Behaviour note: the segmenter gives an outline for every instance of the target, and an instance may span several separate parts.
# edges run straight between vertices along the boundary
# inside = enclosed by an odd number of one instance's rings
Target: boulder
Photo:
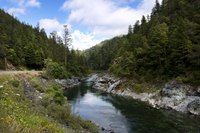
[[[197,93],[200,94],[200,85],[197,89]]]
[[[55,82],[59,83],[59,85],[60,83],[63,89],[70,88],[71,88],[79,84],[80,84],[80,78],[74,77],[71,79],[60,79],[62,80],[58,79],[55,79]]]
[[[187,109],[189,113],[197,115],[200,115],[200,99],[196,99],[194,100],[188,104]]]
[[[119,85],[121,81],[120,80],[112,84],[109,82],[109,85],[108,92],[110,92],[114,89]]]
[[[98,76],[99,75],[95,74],[91,76],[86,79],[87,82],[95,82],[97,80]]]
[[[175,81],[173,81],[171,82],[166,84],[164,88],[162,89],[160,93],[162,97],[178,97],[178,99],[185,98],[187,93],[187,89],[186,89],[187,87],[183,85],[179,84]]]

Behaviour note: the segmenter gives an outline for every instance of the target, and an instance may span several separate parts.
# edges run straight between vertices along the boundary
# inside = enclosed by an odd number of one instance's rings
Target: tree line
[[[65,67],[69,75],[81,75],[87,71],[87,68],[84,56],[81,52],[77,50],[69,49],[68,45],[65,44],[64,39],[55,32],[51,32],[50,37],[48,37],[44,29],[39,27],[39,25],[33,27],[25,23],[20,22],[17,18],[11,16],[3,10],[0,9],[0,65],[0,69],[6,69],[7,63],[13,65],[17,69],[33,69],[40,70],[45,67],[45,59],[50,59],[55,62]],[[65,59],[68,59],[66,63],[65,64]]]

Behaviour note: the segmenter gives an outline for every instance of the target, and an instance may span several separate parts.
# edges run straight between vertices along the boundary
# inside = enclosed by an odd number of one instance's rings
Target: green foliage
[[[64,106],[59,105],[54,103],[51,103],[53,104],[49,104],[47,107],[49,117],[50,116],[55,119],[59,122],[63,124],[67,124],[67,121],[70,119],[71,115],[70,111],[71,111],[69,106],[64,105]]]
[[[19,80],[15,79],[9,81],[12,85],[12,86],[16,88],[19,87],[20,83]]]
[[[143,85],[141,84],[135,83],[133,86],[134,91],[140,93],[144,92],[143,91]]]
[[[110,71],[118,75],[123,76],[129,76],[129,77],[135,74],[135,63],[136,63],[134,55],[131,53],[127,52],[121,57],[119,57],[115,60],[110,68]]]
[[[176,76],[176,81],[180,83],[188,83],[189,81],[189,79],[187,77],[183,76],[178,76],[177,78]]]
[[[0,85],[3,85],[3,88],[0,88],[0,132],[20,132],[24,133],[29,132],[41,132],[64,133],[82,132],[83,130],[87,132],[97,133],[99,130],[94,124],[88,121],[82,120],[80,117],[71,115],[71,108],[66,99],[63,95],[62,91],[61,86],[53,81],[48,81],[48,84],[44,84],[40,82],[39,77],[35,77],[30,80],[30,85],[34,87],[42,86],[44,91],[41,102],[36,103],[36,106],[32,106],[31,102],[24,93],[24,89],[19,79],[15,79],[19,77],[4,76],[0,76]],[[15,80],[19,81],[19,87],[13,86],[13,81],[17,81]],[[24,77],[28,81],[30,77]]]
[[[89,121],[82,120],[79,116],[72,116],[70,112],[70,107],[66,105],[63,105],[51,104],[47,107],[48,113],[48,115],[57,120],[57,121],[70,127],[78,132],[79,132],[83,129],[85,129],[93,133],[98,133],[99,131],[100,130]]]
[[[54,78],[63,79],[67,77],[67,73],[63,66],[57,63],[52,61],[53,60],[48,59],[46,61],[45,59],[46,72],[47,76],[51,77],[49,78]]]
[[[63,133],[64,131],[65,130],[60,127],[59,127],[57,123],[49,120],[49,119],[36,113],[28,100],[24,94],[24,91],[18,86],[19,82],[19,81],[8,76],[6,78],[1,76],[0,79],[0,84],[3,84],[3,88],[0,89],[0,131],[5,132],[5,131],[10,132],[56,132]],[[18,81],[16,86],[16,81]]]
[[[99,129],[92,123],[81,119],[80,117],[74,116],[71,113],[71,108],[63,94],[62,89],[60,85],[56,83],[52,83],[50,86],[49,85],[45,94],[47,94],[43,97],[41,102],[43,106],[47,109],[47,115],[51,117],[58,122],[62,124],[66,125],[70,127],[78,132],[79,132],[84,129],[85,129],[91,132],[97,133]]]
[[[68,47],[64,45],[63,40],[56,32],[50,33],[50,37],[48,38],[44,30],[45,29],[40,29],[39,25],[35,28],[29,25],[19,22],[17,19],[0,9],[0,19],[1,17],[0,24],[0,69],[5,69],[5,60],[6,58],[8,63],[13,65],[16,69],[22,68],[35,69],[39,70],[43,69],[45,64],[44,60],[50,58],[56,63],[51,64],[54,69],[54,73],[52,70],[53,77],[63,78],[67,76],[73,76],[71,75],[80,76],[87,74],[88,70],[85,59],[85,57],[80,51],[76,50],[69,50]],[[68,43],[70,42],[69,37],[69,33],[67,33],[67,40],[65,39]],[[65,66],[66,68],[62,67],[65,63],[65,56],[67,59],[67,63]],[[63,70],[66,69],[67,73]],[[64,73],[59,73],[63,71]]]
[[[55,103],[61,105],[63,105],[65,102],[65,98],[63,94],[62,89],[60,85],[56,83],[53,84],[51,84],[48,88],[47,86],[46,93],[47,95],[44,96],[42,100],[42,105],[46,107],[50,104]]]
[[[136,76],[140,79],[147,81],[158,79],[165,80],[175,78],[180,76],[187,77],[187,82],[196,85],[200,85],[199,74],[200,76],[200,36],[199,32],[200,22],[199,8],[200,2],[196,0],[195,1],[181,0],[163,0],[161,6],[157,0],[154,7],[152,10],[151,17],[142,17],[141,21],[136,21],[134,25],[129,25],[128,34],[125,36],[116,37],[112,39],[104,41],[98,45],[97,45],[86,51],[87,59],[89,67],[96,70],[109,70],[117,75],[133,77]]]
[[[30,80],[32,81],[30,81],[34,88],[36,88],[39,92],[44,93],[46,90],[46,88],[41,86],[41,84],[39,78],[35,77]]]

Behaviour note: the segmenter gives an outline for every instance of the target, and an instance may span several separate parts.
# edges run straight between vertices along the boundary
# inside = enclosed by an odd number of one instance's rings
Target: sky
[[[146,16],[151,13],[151,11],[155,4],[155,0],[0,0],[0,8],[3,9],[10,14],[18,18],[22,22],[24,22],[35,27],[38,23],[42,29],[43,27],[47,34],[57,30],[58,35],[62,36],[64,29],[63,25],[68,25],[69,30],[72,40],[72,48],[82,50],[87,49],[97,44],[106,39],[109,39],[113,37],[122,35],[127,34],[129,24],[133,25],[137,20],[141,20],[142,15]]]

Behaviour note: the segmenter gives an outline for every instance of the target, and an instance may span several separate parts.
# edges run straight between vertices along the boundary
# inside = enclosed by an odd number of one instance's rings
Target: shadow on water
[[[117,133],[200,133],[200,118],[193,116],[175,112],[175,111],[158,110],[153,108],[149,106],[145,103],[135,100],[118,96],[107,94],[101,91],[93,90],[90,83],[82,83],[82,84],[66,91],[65,94],[72,105],[72,112],[81,116],[82,118],[91,120],[106,128],[113,129]]]

